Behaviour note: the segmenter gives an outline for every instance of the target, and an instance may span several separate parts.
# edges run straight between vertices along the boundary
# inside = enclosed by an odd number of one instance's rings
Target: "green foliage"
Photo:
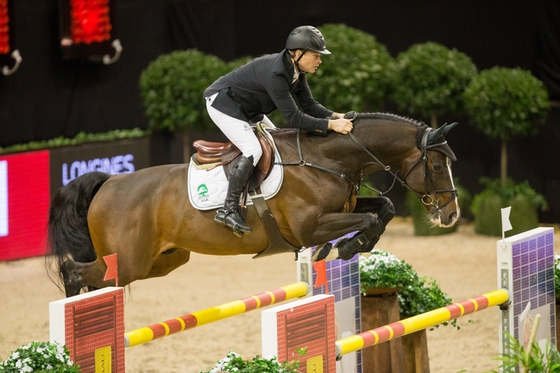
[[[309,74],[307,78],[315,99],[330,109],[338,112],[357,111],[376,111],[380,109],[385,101],[389,85],[387,72],[388,66],[392,58],[384,45],[378,42],[373,35],[341,24],[325,24],[319,28],[325,38],[328,49],[333,53],[322,57],[323,62],[315,74]]]
[[[199,371],[199,373],[213,373],[224,372],[247,373],[298,373],[299,361],[286,362],[282,363],[278,361],[277,357],[267,358],[256,356],[249,360],[244,360],[240,355],[233,351],[230,351],[225,358],[219,360],[211,370],[205,372]],[[297,349],[298,354],[301,356],[305,355],[306,351],[304,347],[303,349]]]
[[[11,146],[3,148],[0,147],[0,154],[4,154],[28,151],[32,151],[51,148],[76,145],[88,143],[119,140],[123,139],[140,138],[149,135],[149,131],[145,131],[138,128],[130,130],[117,130],[96,134],[81,132],[72,139],[65,138],[61,136],[53,139],[42,141],[35,141],[27,143],[11,145]]]
[[[533,343],[531,350],[529,352],[518,340],[509,334],[507,343],[509,352],[495,359],[501,361],[500,370],[492,370],[486,373],[512,373],[519,372],[519,368],[523,367],[527,373],[560,373],[560,354],[554,344],[547,343],[545,352],[537,343]]]
[[[380,250],[374,249],[369,256],[361,255],[359,261],[361,287],[361,291],[365,292],[368,287],[373,288],[400,288],[397,293],[401,318],[405,318],[415,316],[451,304],[451,300],[449,296],[441,290],[437,282],[418,275],[411,265],[389,253]],[[456,319],[449,322],[459,330]],[[447,321],[442,325],[448,325]]]
[[[11,352],[10,357],[3,362],[0,362],[0,373],[46,372],[55,373],[80,373],[79,366],[75,365],[70,358],[69,351],[66,346],[57,343],[45,342],[40,342],[34,341],[25,346],[21,346],[15,351]]]
[[[505,188],[501,186],[501,180],[484,177],[479,181],[485,186],[485,190],[479,194],[475,196],[472,206],[473,213],[478,215],[479,211],[480,199],[487,195],[495,195],[499,196],[503,206],[500,207],[506,207],[517,196],[521,195],[526,197],[531,203],[534,208],[540,208],[544,211],[547,207],[546,199],[529,186],[528,180],[520,183],[515,183],[510,179],[507,180]]]
[[[493,236],[500,236],[502,228],[500,208],[505,207],[499,195],[490,191],[484,191],[474,197],[472,209],[475,216],[475,232],[481,234]]]
[[[417,276],[411,265],[389,253],[380,250],[374,249],[369,256],[360,256],[359,261],[361,289],[364,293],[368,287],[373,288],[401,288],[413,283]]]
[[[401,318],[410,317],[425,313],[432,310],[447,306],[452,303],[450,297],[441,290],[436,280],[429,280],[425,277],[421,277],[416,275],[413,282],[398,292],[399,302],[401,309]],[[454,325],[456,325],[456,319],[450,322]]]
[[[412,114],[419,114],[425,117],[439,116],[445,112],[459,112],[462,108],[462,95],[465,89],[477,73],[477,68],[468,56],[454,49],[449,49],[439,44],[431,42],[420,44],[415,44],[407,50],[399,54],[391,65],[390,71],[392,94],[392,98],[400,110],[405,110]]]
[[[508,141],[515,135],[527,135],[536,133],[536,124],[542,123],[546,118],[549,109],[548,94],[542,82],[533,76],[530,72],[517,68],[512,69],[496,67],[491,69],[483,71],[473,79],[465,90],[463,97],[468,114],[473,120],[476,127],[490,137]]]
[[[505,233],[506,236],[514,235],[534,228],[538,226],[538,220],[537,209],[540,208],[544,211],[547,207],[547,203],[544,197],[529,186],[527,181],[515,184],[511,179],[507,179],[505,188],[501,186],[501,181],[496,179],[482,178],[481,182],[486,185],[485,189],[474,197],[472,205],[472,211],[476,217],[475,222],[475,232],[486,235],[501,236],[502,231],[501,218],[501,208],[511,206],[511,212],[510,219],[513,229]]]
[[[139,83],[142,98],[149,121],[150,128],[157,131],[166,130],[171,132],[184,131],[188,129],[204,130],[211,127],[212,122],[206,112],[203,92],[214,80],[228,72],[230,67],[217,57],[205,54],[194,49],[175,51],[169,54],[162,55],[152,62],[148,66],[141,74]]]
[[[554,256],[554,266],[555,286],[555,298],[560,301],[560,255],[555,253]]]

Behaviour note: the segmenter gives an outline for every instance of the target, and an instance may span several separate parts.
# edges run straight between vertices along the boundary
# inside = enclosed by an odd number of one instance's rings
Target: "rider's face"
[[[296,53],[296,61],[300,56],[302,52],[303,55],[298,63],[301,71],[308,73],[314,73],[322,62],[320,53],[311,51],[307,51],[304,53],[299,49]]]

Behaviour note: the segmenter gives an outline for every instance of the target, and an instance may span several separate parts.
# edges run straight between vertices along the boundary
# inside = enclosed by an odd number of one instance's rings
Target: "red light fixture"
[[[110,32],[112,28],[109,15],[109,0],[70,0],[71,12],[71,21],[70,32],[73,43],[86,43],[84,44],[98,43],[110,40],[111,36]]]
[[[112,25],[113,13],[112,6],[113,0],[59,0],[59,5],[60,17],[59,21],[60,31],[60,43],[62,50],[64,59],[79,59],[107,64],[116,62],[119,58],[122,51],[122,47],[119,40],[113,38],[113,23]]]
[[[14,13],[13,2],[9,4],[9,0],[0,0],[0,61],[1,73],[5,76],[13,74],[19,67],[22,60],[20,53],[14,46],[15,42],[14,42],[13,11]]]
[[[9,53],[11,49],[10,44],[10,37],[9,33],[10,29],[9,20],[10,22],[8,11],[8,0],[0,0],[0,55]]]

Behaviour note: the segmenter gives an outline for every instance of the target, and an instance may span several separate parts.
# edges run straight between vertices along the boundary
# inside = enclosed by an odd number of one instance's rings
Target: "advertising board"
[[[0,260],[10,260],[41,255],[45,253],[46,228],[50,198],[49,187],[49,152],[45,150],[4,156],[0,156]]]

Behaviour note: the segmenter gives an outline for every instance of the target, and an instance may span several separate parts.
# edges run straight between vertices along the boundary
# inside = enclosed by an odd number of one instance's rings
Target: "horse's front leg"
[[[392,201],[388,198],[383,196],[369,197],[363,197],[358,197],[354,211],[354,213],[374,213],[381,221],[383,225],[382,231],[378,234],[369,239],[368,243],[360,247],[358,251],[361,252],[367,252],[371,251],[379,240],[381,235],[382,235],[390,221],[395,217],[395,209]]]
[[[351,232],[358,231],[352,238],[344,238],[337,242],[333,249],[332,244],[326,244],[319,247],[314,254],[312,259],[316,261],[326,258],[350,260],[357,252],[369,252],[375,245],[384,231],[386,226],[395,215],[394,207],[391,201],[385,197],[360,197],[357,201],[356,207],[353,213],[347,214],[332,214],[324,215],[318,222],[317,233],[339,237]]]
[[[358,232],[351,238],[344,238],[338,241],[334,247],[329,243],[321,246],[317,249],[312,257],[312,261],[318,261],[324,259],[334,259],[338,258],[347,260],[352,258],[362,247],[367,246],[371,239],[381,234],[384,228],[382,221],[377,216],[369,212],[364,214],[352,213],[340,213],[324,214],[318,221],[317,230],[314,235],[322,241],[326,242],[334,240],[352,232]]]

